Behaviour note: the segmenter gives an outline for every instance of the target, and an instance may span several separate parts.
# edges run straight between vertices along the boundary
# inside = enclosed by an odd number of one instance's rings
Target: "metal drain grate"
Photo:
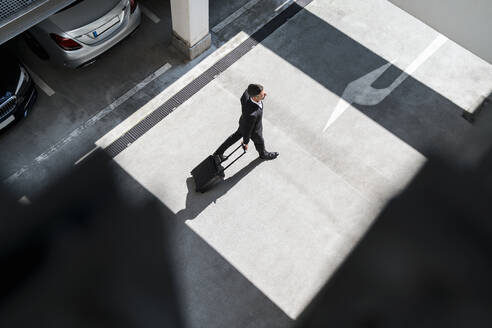
[[[210,82],[218,75],[223,72],[253,48],[286,22],[313,0],[298,0],[287,8],[228,54],[217,62],[212,66],[178,92],[162,105],[108,146],[104,150],[113,158],[134,142],[178,107],[199,91]]]

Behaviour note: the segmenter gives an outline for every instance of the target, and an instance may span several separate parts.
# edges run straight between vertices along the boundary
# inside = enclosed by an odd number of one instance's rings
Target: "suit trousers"
[[[243,137],[243,136],[239,128],[238,130],[228,137],[219,147],[214,154],[223,154],[231,146]],[[260,155],[265,152],[265,148],[263,136],[261,130],[255,131],[251,134],[250,138],[254,143],[256,149]]]

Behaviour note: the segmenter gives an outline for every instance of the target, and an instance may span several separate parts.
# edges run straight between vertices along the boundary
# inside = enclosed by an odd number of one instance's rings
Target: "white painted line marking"
[[[275,13],[276,12],[282,8],[283,7],[290,3],[297,1],[295,0],[288,0],[286,1],[278,7],[275,9]]]
[[[108,106],[106,107],[91,118],[76,129],[71,132],[68,136],[61,140],[51,147],[45,152],[35,158],[35,162],[39,163],[50,157],[53,153],[57,151],[76,137],[77,137],[87,128],[93,125],[98,121],[115,110],[119,106],[152,81],[168,70],[172,66],[168,63],[147,77],[141,82],[131,89]]]
[[[77,165],[91,154],[96,150],[101,147],[97,146],[94,148],[74,163],[74,165]]]
[[[31,203],[31,201],[26,197],[28,196],[22,196],[18,201],[20,204],[25,205],[30,205]]]
[[[140,8],[143,13],[156,24],[160,22],[160,20],[158,16],[156,15],[146,7],[139,3]]]
[[[47,159],[52,155],[81,134],[87,128],[93,125],[112,112],[119,106],[152,81],[157,78],[172,67],[168,62],[166,64],[147,77],[108,106],[103,109],[70,133],[69,135],[59,141],[44,152],[35,158],[34,162],[29,165],[31,166],[38,164]],[[26,171],[29,169],[29,166],[24,166],[4,181],[7,183],[11,183]]]
[[[445,36],[441,35],[439,35],[412,63],[405,71],[408,75],[410,75],[415,72],[418,68],[440,48],[448,40]]]
[[[221,22],[212,28],[212,32],[217,33],[221,30],[226,26],[236,19],[249,9],[251,8],[259,2],[259,0],[251,0],[225,19]]]
[[[28,67],[24,65],[25,66],[36,85],[37,85],[49,96],[51,96],[55,94],[55,91],[51,88],[36,74]]]
[[[372,85],[388,68],[396,62],[396,59],[365,75],[360,78],[349,83],[345,89],[339,101],[328,120],[323,130],[324,133],[332,123],[336,121],[340,115],[354,103],[361,105],[373,106],[378,104],[382,101],[413,73],[443,45],[448,40],[444,35],[439,35],[400,75],[389,87],[381,89],[372,88]]]

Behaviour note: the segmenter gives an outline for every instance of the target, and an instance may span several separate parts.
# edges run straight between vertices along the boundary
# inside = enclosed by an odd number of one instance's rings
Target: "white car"
[[[109,49],[127,36],[139,26],[141,19],[141,12],[136,0],[77,0],[28,30],[26,36],[29,45],[39,56],[72,68],[83,66],[91,62],[98,56]]]

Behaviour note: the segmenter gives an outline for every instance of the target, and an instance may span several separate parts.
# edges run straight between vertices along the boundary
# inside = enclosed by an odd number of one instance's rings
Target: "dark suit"
[[[242,113],[239,122],[239,129],[227,138],[224,142],[217,150],[214,154],[223,154],[226,150],[240,139],[243,138],[243,143],[248,144],[250,139],[254,142],[256,150],[262,155],[265,151],[265,147],[262,132],[262,124],[263,108],[252,102],[249,95],[246,90],[240,98],[242,109]]]

